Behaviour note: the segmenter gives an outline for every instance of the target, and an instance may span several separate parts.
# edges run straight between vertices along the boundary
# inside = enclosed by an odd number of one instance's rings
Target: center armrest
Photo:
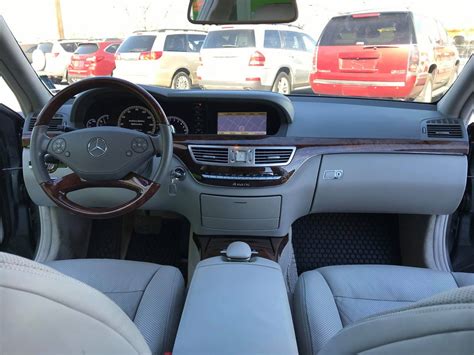
[[[188,293],[173,352],[174,355],[187,354],[298,354],[297,346],[287,292],[280,266],[276,263],[262,258],[257,258],[244,262],[229,262],[220,257],[215,257],[200,262],[195,271]]]

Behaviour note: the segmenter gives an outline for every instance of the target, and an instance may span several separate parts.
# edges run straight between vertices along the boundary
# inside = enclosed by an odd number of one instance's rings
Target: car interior
[[[283,94],[268,91],[178,90],[129,82],[112,76],[98,76],[77,81],[52,93],[36,74],[0,12],[0,74],[18,99],[22,114],[0,104],[0,354],[160,354],[474,354],[474,221],[473,176],[474,58],[469,59],[450,88],[435,103],[323,95]],[[240,0],[207,0],[198,17],[192,0],[185,16],[193,23],[225,25],[287,23],[299,16],[296,0],[270,1],[252,15],[228,10]]]

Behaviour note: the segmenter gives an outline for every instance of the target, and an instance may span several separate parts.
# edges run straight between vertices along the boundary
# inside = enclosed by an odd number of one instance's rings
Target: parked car
[[[284,94],[289,94],[293,89],[309,87],[308,78],[310,71],[315,41],[309,35],[294,27],[279,25],[259,25],[255,26],[224,26],[209,32],[201,52],[201,65],[198,69],[199,85],[206,89],[239,89],[270,90]]]
[[[70,63],[73,52],[76,51],[78,44],[85,41],[79,40],[57,40],[59,41],[44,42],[40,43],[32,55],[32,67],[41,75],[46,75],[54,81],[59,83],[67,80],[67,68]]]
[[[444,88],[457,77],[459,58],[458,51],[438,20],[406,11],[400,12],[377,12],[349,14],[332,18],[324,29],[315,52],[310,80],[313,91],[318,94],[403,99],[415,99],[426,102],[431,102],[436,90]]]
[[[92,41],[80,43],[71,58],[71,62],[68,67],[68,82],[71,83],[88,77],[97,76],[110,76],[115,68],[115,54],[122,41],[117,39],[108,39],[104,40]]]
[[[32,55],[33,53],[36,49],[38,45],[39,44],[31,43],[21,43],[20,46],[24,53],[30,63],[32,63]]]
[[[165,29],[155,31],[137,32],[128,37],[119,47],[116,54],[116,67],[112,76],[125,79],[137,83],[162,86],[185,90],[190,89],[197,83],[196,76],[196,70],[199,64],[199,52],[206,36],[206,32],[190,30],[178,30]]]

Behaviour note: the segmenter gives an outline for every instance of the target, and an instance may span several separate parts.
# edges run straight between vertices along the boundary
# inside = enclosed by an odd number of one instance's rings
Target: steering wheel
[[[116,217],[130,212],[140,207],[156,193],[164,176],[168,174],[173,152],[172,128],[162,108],[155,98],[143,88],[122,79],[106,77],[85,79],[63,89],[52,98],[41,111],[32,132],[30,146],[32,167],[35,178],[46,194],[59,206],[76,214],[93,218],[107,218]],[[116,127],[99,127],[80,129],[50,138],[47,134],[49,123],[58,109],[72,97],[85,91],[99,88],[118,89],[131,94],[142,101],[152,114],[159,125],[159,135],[155,137],[133,130]],[[67,194],[86,188],[121,188],[133,191],[137,194],[133,199],[121,205],[110,208],[85,207],[69,199]],[[49,154],[69,167],[74,172],[63,177],[52,179],[48,172],[44,160],[45,154]],[[149,179],[139,174],[156,155],[161,155],[161,159],[155,173]]]

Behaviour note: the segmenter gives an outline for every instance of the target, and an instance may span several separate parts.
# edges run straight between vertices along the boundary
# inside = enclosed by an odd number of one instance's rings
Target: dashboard
[[[160,184],[160,190],[141,208],[146,210],[169,211],[185,216],[190,222],[195,233],[201,235],[285,236],[296,219],[311,213],[390,213],[413,214],[450,214],[458,207],[465,191],[469,145],[467,132],[461,118],[443,116],[434,105],[369,100],[295,96],[287,97],[267,92],[177,91],[146,87],[162,106],[175,130],[172,169]],[[59,110],[49,131],[49,135],[57,135],[68,129],[83,129],[104,125],[122,127],[156,135],[159,129],[147,109],[133,97],[103,89],[85,93],[70,101]],[[35,119],[33,115],[27,118],[23,133],[23,171],[29,194],[36,204],[50,206],[51,202],[38,185],[29,166],[29,139]],[[92,189],[75,194],[70,198],[85,206],[100,207],[120,204],[131,198],[117,189],[102,191]],[[65,165],[52,164],[52,175],[61,176],[71,172]],[[148,168],[153,169],[161,157],[155,157]]]

